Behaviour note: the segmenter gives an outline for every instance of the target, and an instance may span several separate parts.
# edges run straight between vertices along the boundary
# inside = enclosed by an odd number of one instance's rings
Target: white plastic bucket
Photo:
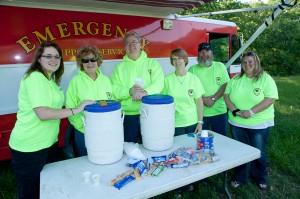
[[[121,106],[119,102],[111,100],[106,100],[107,105],[105,106],[98,104],[89,105],[85,107],[85,113],[86,117],[85,120],[83,119],[85,127],[84,133],[85,143],[87,150],[88,157],[89,161],[95,164],[109,164],[114,163],[121,159],[123,155],[124,132],[123,127],[124,114],[121,113]]]
[[[140,117],[142,140],[143,145],[147,150],[160,151],[167,150],[173,146],[173,142],[175,131],[175,110],[174,101],[173,97],[166,95],[150,95],[142,98],[142,105],[140,109]]]

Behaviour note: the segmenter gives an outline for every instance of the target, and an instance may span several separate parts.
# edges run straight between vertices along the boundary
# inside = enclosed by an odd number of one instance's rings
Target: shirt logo
[[[216,81],[218,85],[221,83],[221,77],[216,77]]]
[[[148,69],[148,72],[151,77],[152,75],[152,70],[150,69]]]
[[[188,91],[188,95],[192,98],[194,97],[194,89],[189,89]]]
[[[253,91],[253,93],[257,96],[259,96],[261,92],[261,89],[259,88],[255,88]]]
[[[106,92],[107,97],[110,101],[112,98],[112,94],[110,92]]]

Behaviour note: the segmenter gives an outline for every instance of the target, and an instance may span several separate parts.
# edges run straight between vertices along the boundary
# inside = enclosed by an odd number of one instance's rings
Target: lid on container
[[[85,108],[86,111],[91,112],[109,112],[117,110],[121,108],[121,106],[120,102],[113,100],[96,100],[97,104],[87,105]]]
[[[144,96],[142,99],[142,103],[149,104],[170,104],[174,102],[174,98],[172,96],[166,95],[154,94],[156,95],[152,95]]]

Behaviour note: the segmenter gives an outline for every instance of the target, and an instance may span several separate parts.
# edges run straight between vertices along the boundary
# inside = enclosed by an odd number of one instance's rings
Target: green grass
[[[235,190],[228,186],[233,199],[252,199],[256,198],[271,199],[295,199],[299,198],[300,182],[300,157],[299,159],[300,149],[299,145],[300,131],[300,76],[296,77],[278,77],[274,78],[277,84],[279,92],[279,101],[276,101],[275,106],[275,127],[271,128],[268,145],[268,160],[269,182],[270,183],[268,191],[260,191],[256,185],[251,182],[244,186]],[[17,198],[16,189],[16,182],[10,166],[10,161],[2,161],[0,164],[0,199],[12,199]],[[190,193],[184,193],[183,198],[187,199],[190,198],[196,199],[200,198],[207,199],[207,198],[218,199],[226,198],[225,195],[216,190],[214,187],[210,186],[203,182],[198,183],[194,192]],[[169,192],[153,198],[157,199],[168,199],[173,197],[174,192]],[[221,184],[222,176],[221,174],[209,178],[215,182]],[[232,171],[229,171],[228,184]]]

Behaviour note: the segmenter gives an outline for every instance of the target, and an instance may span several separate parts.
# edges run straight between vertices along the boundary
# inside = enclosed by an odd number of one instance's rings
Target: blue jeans
[[[13,149],[10,149],[12,155],[12,159],[11,163],[17,180],[18,198],[21,199],[39,199],[40,187],[40,173],[46,163],[54,162],[58,160],[58,144],[56,141],[51,147],[43,149],[38,151],[30,152],[23,152],[17,151]]]
[[[124,120],[123,127],[124,125],[124,141],[127,142],[131,142],[138,143],[139,139],[140,139],[141,142],[141,137],[140,120],[140,115],[125,115]]]
[[[204,123],[202,127],[203,130],[210,130],[210,129],[215,132],[216,132],[225,136],[227,135],[227,113],[223,113],[225,114],[215,115],[217,116],[203,117],[203,119]]]
[[[231,127],[232,137],[236,140],[254,147],[260,150],[261,152],[261,157],[249,163],[239,166],[234,169],[235,176],[235,180],[239,181],[242,183],[246,183],[248,182],[249,170],[250,169],[251,176],[256,183],[267,183],[266,177],[267,175],[267,153],[266,155],[268,138],[270,131],[270,127],[263,129],[250,129],[238,127],[231,125],[230,124]]]
[[[77,152],[79,156],[86,156],[87,154],[87,149],[85,144],[84,133],[81,132],[76,129],[75,130],[75,140],[76,152]]]

